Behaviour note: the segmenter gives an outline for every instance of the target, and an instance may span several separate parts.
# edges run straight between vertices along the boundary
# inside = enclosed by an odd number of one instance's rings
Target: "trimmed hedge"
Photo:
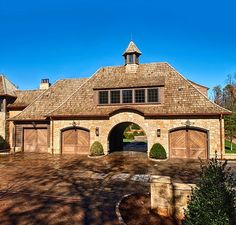
[[[133,140],[134,138],[134,134],[132,133],[126,132],[123,134],[126,139],[128,139]]]
[[[92,145],[90,149],[90,155],[93,156],[99,156],[104,155],[104,151],[103,147],[101,143],[97,141],[95,141]]]
[[[0,135],[0,150],[8,149],[10,146],[9,145],[4,138]]]
[[[166,159],[167,157],[166,151],[165,150],[163,146],[159,143],[155,143],[152,147],[150,151],[149,157],[151,158],[158,159]]]

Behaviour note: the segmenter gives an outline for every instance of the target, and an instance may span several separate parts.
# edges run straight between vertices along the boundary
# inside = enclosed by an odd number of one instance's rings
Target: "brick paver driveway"
[[[21,154],[5,156],[0,156],[0,224],[97,224],[112,225],[118,224],[115,212],[115,208],[116,204],[124,195],[135,192],[149,192],[149,176],[153,174],[156,175],[169,175],[177,181],[192,182],[198,177],[199,171],[199,163],[195,161],[169,160],[162,162],[157,162],[151,161],[147,158],[145,153],[114,153],[110,155],[100,158],[91,159],[86,156],[56,156],[41,154]]]

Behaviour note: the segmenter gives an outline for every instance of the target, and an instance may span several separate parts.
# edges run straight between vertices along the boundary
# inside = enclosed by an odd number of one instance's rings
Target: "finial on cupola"
[[[125,59],[125,65],[130,64],[139,64],[139,57],[142,53],[141,52],[137,47],[133,41],[131,40],[127,48],[123,54],[123,55]]]

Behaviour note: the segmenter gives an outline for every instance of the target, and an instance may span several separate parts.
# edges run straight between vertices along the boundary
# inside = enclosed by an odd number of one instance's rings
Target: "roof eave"
[[[230,115],[233,113],[231,112],[217,112],[213,113],[172,113],[168,114],[164,113],[144,113],[143,116],[146,117],[166,117],[183,116],[215,116],[226,115]],[[78,114],[76,115],[48,115],[45,117],[50,117],[54,119],[62,119],[69,118],[67,119],[76,118],[108,118],[111,116],[108,114],[100,115],[96,114],[84,115]]]

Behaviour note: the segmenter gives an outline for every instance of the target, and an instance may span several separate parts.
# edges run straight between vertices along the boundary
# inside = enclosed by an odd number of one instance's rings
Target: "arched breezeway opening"
[[[147,152],[147,137],[145,131],[137,124],[130,122],[122,122],[113,127],[110,132],[108,136],[109,153],[119,151],[144,152]]]

